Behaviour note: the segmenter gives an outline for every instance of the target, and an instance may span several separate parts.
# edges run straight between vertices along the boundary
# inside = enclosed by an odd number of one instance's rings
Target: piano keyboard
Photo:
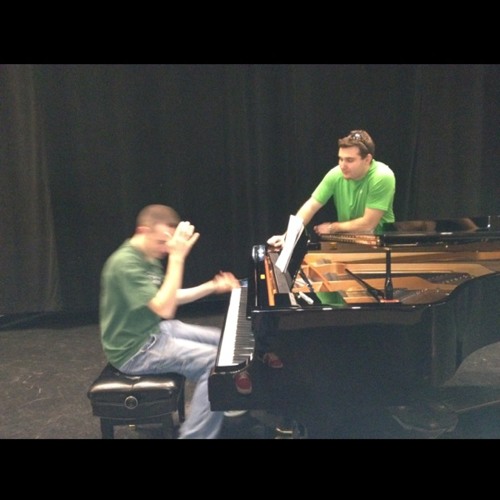
[[[255,342],[251,327],[251,322],[246,315],[247,293],[248,287],[241,287],[239,288],[234,288],[231,293],[229,305],[223,327],[220,344],[215,366],[215,371],[221,372],[232,371],[237,371],[244,368],[251,360],[253,356]]]

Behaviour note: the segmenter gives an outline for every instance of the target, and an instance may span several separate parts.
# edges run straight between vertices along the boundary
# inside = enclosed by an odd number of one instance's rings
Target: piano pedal
[[[227,410],[229,411],[224,411],[224,416],[229,418],[233,418],[242,416],[248,413],[248,410]]]
[[[277,434],[276,439],[282,439],[286,438],[289,439],[291,438],[293,433],[293,429],[291,428],[286,428],[282,426],[280,427],[276,427],[275,430]]]
[[[280,425],[276,426],[275,430],[277,434],[274,439],[307,439],[307,429],[303,425],[298,422],[294,420],[287,420]]]

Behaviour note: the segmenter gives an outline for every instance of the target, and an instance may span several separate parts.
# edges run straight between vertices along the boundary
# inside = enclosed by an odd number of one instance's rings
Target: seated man
[[[352,130],[348,135],[338,140],[338,164],[328,171],[312,193],[310,197],[299,209],[296,214],[307,226],[317,212],[332,199],[338,220],[319,224],[313,227],[317,235],[342,232],[372,232],[387,222],[395,222],[393,207],[396,188],[395,174],[389,166],[375,158],[375,143],[366,130]],[[284,246],[285,234],[271,236],[266,243],[278,251]],[[267,365],[279,364],[274,353],[269,352],[263,359],[274,360]]]
[[[189,221],[181,221],[176,211],[170,207],[162,205],[150,205],[139,211],[133,236],[125,241],[106,261],[102,271],[99,314],[102,346],[109,363],[125,374],[134,375],[175,372],[183,375],[189,380],[196,381],[189,412],[179,431],[179,438],[218,438],[224,417],[223,412],[211,412],[208,396],[208,378],[215,363],[221,332],[220,328],[188,324],[174,318],[179,305],[189,303],[211,294],[226,293],[241,285],[231,272],[219,272],[212,280],[190,288],[182,288],[185,260],[200,235]],[[245,371],[235,377],[236,389],[243,394],[249,394],[252,390],[251,381]],[[160,260],[168,255],[167,264],[164,270]]]

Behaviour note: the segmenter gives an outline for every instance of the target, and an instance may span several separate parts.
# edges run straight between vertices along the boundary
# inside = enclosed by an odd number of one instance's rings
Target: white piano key
[[[216,365],[216,369],[228,369],[246,364],[253,357],[254,339],[251,330],[251,323],[246,317],[247,287],[240,287],[232,290],[222,333]]]

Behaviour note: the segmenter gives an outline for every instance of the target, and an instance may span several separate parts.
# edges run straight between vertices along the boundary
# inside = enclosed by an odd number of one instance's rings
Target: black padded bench
[[[134,376],[123,374],[108,363],[99,375],[91,385],[87,393],[91,403],[94,416],[100,417],[101,432],[104,439],[114,439],[114,425],[137,425],[155,423],[161,424],[163,438],[171,437],[173,426],[173,414],[177,411],[179,422],[183,422],[185,418],[185,377],[176,373],[157,374]]]

